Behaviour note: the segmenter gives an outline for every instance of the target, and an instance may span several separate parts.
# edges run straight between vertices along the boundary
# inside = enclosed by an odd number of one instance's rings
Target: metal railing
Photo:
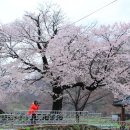
[[[13,128],[14,124],[14,114],[10,113],[12,114],[0,114],[0,128]]]
[[[70,124],[83,123],[85,121],[86,123],[86,118],[92,118],[101,117],[101,113],[89,113],[86,111],[57,111],[45,110],[41,110],[36,113],[36,123],[39,124]],[[25,124],[30,124],[31,116],[29,116],[27,115],[27,111],[22,111],[18,110],[20,111],[15,111],[14,116],[14,120],[13,120],[15,125],[18,124],[24,125]]]
[[[81,124],[86,123],[88,118],[90,119],[93,118],[99,118],[101,117],[101,113],[88,113],[88,111],[60,111],[44,110],[38,110],[36,114],[36,118],[35,123],[40,125],[41,124]],[[25,110],[18,110],[10,114],[0,114],[0,126],[12,126],[10,127],[24,126],[31,125],[31,118],[33,118],[26,113],[29,111]]]
[[[112,116],[108,117],[103,117],[101,113],[90,113],[87,111],[59,111],[43,110],[39,110],[36,114],[36,122],[34,122],[38,125],[42,125],[49,124],[54,125],[75,124],[84,124],[92,126],[96,126],[97,128],[104,129],[112,129],[129,130],[130,126],[130,122],[128,121],[123,122],[118,120],[114,120],[113,121]],[[0,128],[20,128],[25,127],[31,125],[31,119],[32,117],[28,115],[26,110],[19,110],[9,114],[0,114]]]

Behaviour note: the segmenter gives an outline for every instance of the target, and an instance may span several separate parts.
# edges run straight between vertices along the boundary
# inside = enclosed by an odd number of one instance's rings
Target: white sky
[[[130,22],[130,0],[119,0],[114,3],[96,13],[83,20],[78,23],[81,24],[85,24],[97,21],[100,24],[110,24],[116,22]],[[58,3],[66,15],[72,22],[76,21],[81,18],[91,13],[97,9],[109,3],[114,0],[50,0],[54,3]],[[14,21],[14,20],[22,17],[25,11],[33,11],[38,8],[38,6],[40,3],[48,1],[49,0],[0,0],[0,22],[2,23],[6,23]]]

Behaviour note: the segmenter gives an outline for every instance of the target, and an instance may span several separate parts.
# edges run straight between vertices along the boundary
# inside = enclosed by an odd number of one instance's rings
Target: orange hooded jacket
[[[39,105],[34,105],[36,104],[32,103],[27,114],[30,115],[35,114],[39,108]]]

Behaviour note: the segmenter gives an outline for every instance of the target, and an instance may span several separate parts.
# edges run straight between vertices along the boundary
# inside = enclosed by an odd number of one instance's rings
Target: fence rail
[[[86,123],[86,118],[92,118],[101,117],[101,113],[89,113],[86,111],[55,111],[46,110],[42,111],[38,111],[36,115],[36,123],[39,124],[70,124],[81,123],[85,121]],[[21,124],[21,125],[24,124],[30,124],[31,116],[26,115],[27,111],[18,111],[14,113],[14,118],[13,120],[15,125],[18,124],[18,125]]]
[[[90,113],[87,111],[59,111],[43,110],[39,110],[36,115],[36,122],[34,122],[38,125],[49,124],[69,124],[83,124],[92,125],[102,129],[122,129],[122,130],[126,129],[128,130],[130,125],[130,122],[128,121],[122,122],[118,120],[113,120],[112,117],[103,117],[101,113]],[[25,110],[19,110],[9,114],[0,114],[0,128],[13,128],[24,127],[30,125],[31,125],[31,119],[32,117],[27,115],[27,111]]]

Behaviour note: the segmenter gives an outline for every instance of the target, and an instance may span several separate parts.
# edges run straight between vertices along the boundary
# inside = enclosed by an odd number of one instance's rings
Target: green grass
[[[119,122],[115,121],[115,122],[110,119],[112,118],[103,118],[98,117],[94,118],[85,118],[87,119],[81,118],[79,120],[80,122],[76,124],[79,125],[77,124],[81,125],[79,124],[84,124],[94,126],[96,126],[100,128],[120,128],[121,126],[121,124]],[[24,119],[20,119],[22,120],[15,123],[15,124],[20,125],[18,124],[27,123],[27,119],[26,118],[22,118]],[[65,119],[69,121],[68,122],[71,120],[75,121],[75,118],[67,118]],[[30,130],[30,127],[25,126],[24,128],[26,128],[26,130]],[[128,125],[124,126],[127,128],[130,126]],[[79,127],[75,125],[75,127],[77,127],[76,129],[78,130],[78,128]],[[130,122],[130,120],[125,121],[128,122]],[[45,123],[48,123],[44,121],[42,121]],[[1,130],[1,127],[0,129]]]

